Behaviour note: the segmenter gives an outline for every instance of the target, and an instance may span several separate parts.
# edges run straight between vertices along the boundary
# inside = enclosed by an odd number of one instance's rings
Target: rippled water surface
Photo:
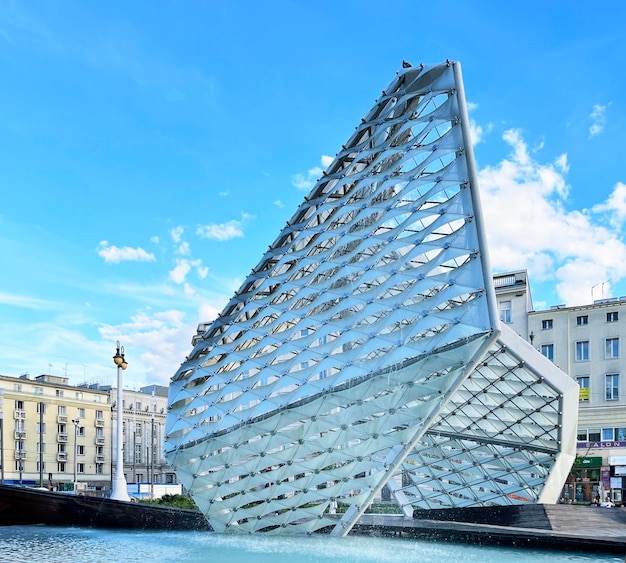
[[[511,563],[598,562],[623,562],[625,558],[610,555],[476,546],[416,540],[361,537],[333,538],[322,536],[305,537],[247,536],[241,537],[203,532],[165,532],[111,531],[88,529],[32,526],[28,527],[0,527],[0,561],[37,563],[42,562],[84,563],[93,562],[125,562],[184,563],[188,562],[269,563],[331,562],[338,563],[436,562],[455,563],[467,562],[486,563],[507,561]]]

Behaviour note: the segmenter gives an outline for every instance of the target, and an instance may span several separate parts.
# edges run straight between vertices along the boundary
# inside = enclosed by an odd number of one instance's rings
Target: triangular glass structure
[[[171,380],[166,435],[166,457],[216,531],[304,533],[327,529],[334,535],[346,535],[385,484],[401,469],[408,455],[421,447],[426,433],[499,337],[499,326],[484,237],[459,63],[404,68],[385,90],[220,316],[196,337],[194,349]],[[337,515],[337,506],[348,508]]]

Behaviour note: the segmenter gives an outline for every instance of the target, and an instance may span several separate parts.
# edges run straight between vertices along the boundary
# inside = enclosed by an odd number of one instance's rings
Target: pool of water
[[[246,536],[223,535],[206,532],[188,532],[110,531],[93,529],[34,526],[16,526],[12,527],[0,527],[0,561],[37,563],[42,562],[76,563],[107,562],[201,563],[205,562],[248,563],[290,563],[311,562],[354,563],[437,562],[454,563],[469,562],[484,563],[509,561],[516,563],[594,562],[624,562],[624,556],[601,554],[469,545],[417,540],[363,537],[332,538],[325,536],[290,537],[262,535]]]

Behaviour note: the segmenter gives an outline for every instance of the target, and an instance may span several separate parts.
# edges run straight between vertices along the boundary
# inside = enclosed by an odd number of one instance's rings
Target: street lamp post
[[[74,494],[77,494],[77,456],[78,452],[77,443],[77,437],[79,425],[79,419],[73,419],[72,422],[75,428],[74,444],[73,467],[73,486]]]
[[[117,346],[116,353],[113,360],[117,368],[117,398],[116,402],[117,418],[117,441],[116,448],[117,454],[115,476],[113,483],[111,498],[115,500],[130,501],[130,497],[128,496],[127,485],[123,470],[123,447],[122,424],[122,416],[123,412],[122,403],[122,370],[125,370],[128,364],[124,356],[124,349],[117,340]]]

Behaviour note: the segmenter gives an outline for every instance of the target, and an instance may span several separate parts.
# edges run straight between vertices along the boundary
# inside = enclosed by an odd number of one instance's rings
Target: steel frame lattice
[[[335,535],[346,535],[383,486],[404,470],[426,448],[448,451],[441,442],[444,430],[431,432],[449,401],[474,393],[468,380],[500,334],[484,239],[460,65],[451,62],[402,70],[384,92],[219,317],[196,338],[193,350],[171,381],[166,429],[166,456],[215,531],[309,533],[325,528]],[[417,498],[421,489],[417,474],[412,474],[413,489],[394,491],[397,499]],[[348,505],[344,513],[336,514],[337,504]]]

